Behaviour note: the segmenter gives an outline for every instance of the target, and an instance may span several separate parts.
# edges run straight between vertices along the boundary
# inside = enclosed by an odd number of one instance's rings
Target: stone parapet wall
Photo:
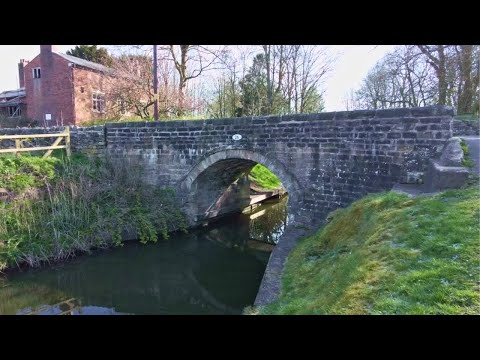
[[[468,121],[468,122],[455,119],[453,121],[453,135],[456,136],[466,135],[467,136],[480,136],[480,120],[476,122],[470,121]]]

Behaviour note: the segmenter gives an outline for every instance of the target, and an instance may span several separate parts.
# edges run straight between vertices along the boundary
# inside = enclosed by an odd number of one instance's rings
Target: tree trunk
[[[438,63],[437,76],[439,83],[438,82],[439,90],[439,94],[438,105],[446,105],[447,89],[448,87],[446,75],[446,61],[444,49],[443,45],[437,45],[438,59]]]
[[[460,45],[460,53],[459,51],[458,56],[460,75],[459,83],[458,104],[458,114],[463,114],[472,112],[473,95],[474,95],[472,79],[472,55],[473,45]]]
[[[273,94],[272,90],[273,88],[272,83],[271,72],[271,45],[263,45],[265,57],[266,70],[267,80],[267,107],[266,112],[267,114],[271,114],[272,107],[273,101]]]
[[[190,45],[180,45],[181,55],[180,53],[179,75],[179,108],[178,115],[181,116],[184,114],[185,93],[187,82],[187,77],[186,73],[187,69],[187,56],[188,50]]]
[[[427,56],[428,62],[434,69],[437,77],[438,83],[438,105],[446,105],[447,89],[448,87],[446,73],[446,60],[445,53],[443,45],[437,45],[434,51],[427,46],[423,45],[417,45],[421,52]],[[431,53],[436,50],[438,57],[436,57]]]

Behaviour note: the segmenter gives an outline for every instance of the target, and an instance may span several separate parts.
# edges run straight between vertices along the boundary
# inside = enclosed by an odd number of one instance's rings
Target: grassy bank
[[[283,291],[277,301],[260,310],[261,314],[480,314],[480,294],[479,290],[480,272],[480,202],[479,189],[477,185],[468,189],[449,191],[434,196],[411,199],[406,196],[391,192],[369,196],[333,213],[331,221],[315,235],[302,240],[289,257],[283,278]]]
[[[260,164],[256,164],[252,169],[249,176],[250,180],[257,184],[260,187],[266,189],[277,189],[283,187],[280,181],[276,175],[272,173],[269,169],[264,166]]]
[[[45,262],[65,260],[80,251],[86,252],[93,248],[107,247],[113,245],[121,245],[121,231],[127,227],[135,230],[141,242],[157,241],[158,235],[167,239],[169,230],[186,228],[185,220],[175,203],[174,193],[170,190],[163,190],[143,184],[141,180],[141,169],[132,164],[115,163],[97,158],[93,159],[78,155],[69,160],[58,158],[42,159],[38,157],[26,156],[18,157],[0,157],[0,187],[7,191],[8,196],[0,201],[0,270],[23,264],[37,266]]]

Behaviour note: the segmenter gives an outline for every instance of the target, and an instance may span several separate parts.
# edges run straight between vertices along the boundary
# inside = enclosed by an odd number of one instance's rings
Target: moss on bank
[[[462,161],[462,165],[468,168],[472,168],[474,167],[474,163],[469,154],[468,144],[464,141],[466,140],[461,139],[461,143],[460,144],[464,154],[464,157]]]
[[[87,252],[94,248],[107,247],[113,245],[121,245],[121,232],[127,228],[135,230],[141,242],[157,241],[158,236],[168,239],[168,231],[187,228],[185,218],[176,205],[173,190],[161,189],[144,184],[141,179],[141,169],[134,164],[116,163],[98,158],[88,158],[77,154],[71,161],[60,158],[41,159],[37,157],[23,156],[18,158],[6,157],[0,158],[0,184],[10,192],[9,199],[0,200],[0,270],[22,264],[37,266],[45,262],[65,260],[79,251]]]
[[[283,290],[278,300],[259,310],[263,314],[480,314],[480,294],[479,290],[480,270],[480,202],[479,189],[477,185],[468,189],[449,191],[433,196],[411,199],[406,196],[391,192],[368,196],[354,203],[347,208],[335,211],[332,220],[316,234],[301,241],[288,258],[283,279]]]

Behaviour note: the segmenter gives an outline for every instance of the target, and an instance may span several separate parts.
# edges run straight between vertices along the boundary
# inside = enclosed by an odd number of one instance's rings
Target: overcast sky
[[[327,47],[337,56],[332,70],[325,82],[325,91],[324,95],[326,111],[331,111],[344,110],[344,95],[351,89],[356,89],[371,67],[388,52],[395,47],[392,45],[332,45]],[[18,71],[17,64],[20,59],[32,60],[39,52],[39,45],[0,45],[0,91],[10,90],[18,88]],[[60,45],[60,51],[65,52],[75,46],[73,45]]]

